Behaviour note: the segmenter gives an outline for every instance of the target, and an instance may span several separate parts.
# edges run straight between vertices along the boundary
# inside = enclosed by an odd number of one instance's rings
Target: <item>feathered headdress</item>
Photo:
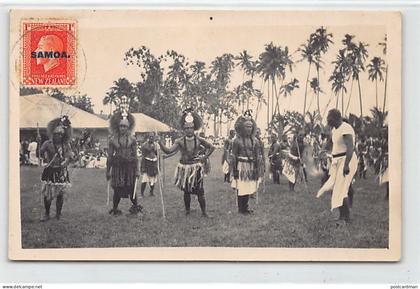
[[[252,115],[252,110],[246,110],[242,116],[239,116],[235,123],[235,131],[236,131],[238,135],[243,136],[244,134],[244,123],[248,121],[252,122],[253,126],[252,132],[251,135],[255,135],[257,128],[256,122],[253,120]]]
[[[117,108],[114,112],[114,113],[110,119],[110,132],[113,134],[118,134],[119,130],[120,123],[122,122],[126,122],[128,126],[128,131],[131,135],[135,127],[135,120],[133,116],[129,111],[129,106],[128,101],[126,96],[122,96],[118,103],[117,104]]]
[[[63,116],[54,119],[49,122],[47,126],[47,132],[49,137],[52,138],[53,134],[57,133],[61,133],[63,136],[63,142],[67,142],[71,139],[72,135],[72,130],[71,123],[67,115],[63,115]]]
[[[184,110],[180,120],[180,127],[183,128],[186,123],[193,123],[194,125],[194,130],[199,130],[202,126],[202,121],[200,116],[195,112],[194,112],[192,108],[188,108]]]

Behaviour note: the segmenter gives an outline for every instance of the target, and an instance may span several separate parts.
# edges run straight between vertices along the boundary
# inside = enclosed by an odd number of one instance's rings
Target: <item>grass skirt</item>
[[[204,171],[203,164],[201,163],[187,164],[183,164],[179,163],[176,168],[175,173],[175,185],[180,189],[185,192],[192,194],[199,194],[203,192],[203,181]]]
[[[68,172],[67,167],[60,167],[56,168],[52,167],[46,167],[43,171],[41,177],[41,181],[43,185],[42,191],[42,196],[49,200],[53,200],[55,198],[59,195],[63,195],[67,192],[67,188],[71,186]]]

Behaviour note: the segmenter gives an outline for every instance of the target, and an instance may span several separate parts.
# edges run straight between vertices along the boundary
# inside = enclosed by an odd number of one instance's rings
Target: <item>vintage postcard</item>
[[[401,257],[401,18],[400,12],[358,11],[200,10],[11,10],[10,15],[10,107],[9,258],[15,260],[263,261],[398,261]]]

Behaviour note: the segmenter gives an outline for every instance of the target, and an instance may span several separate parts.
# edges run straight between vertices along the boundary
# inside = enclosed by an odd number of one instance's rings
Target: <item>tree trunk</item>
[[[268,96],[267,107],[267,129],[269,128],[270,120],[270,82],[268,78],[267,83],[267,92]]]
[[[275,98],[274,91],[274,85],[275,81],[276,80],[272,79],[271,84],[271,98],[272,102],[271,103],[271,107],[270,122],[272,121],[274,112],[274,96]]]
[[[343,117],[344,115],[344,91],[342,88],[341,93],[341,113]]]
[[[359,95],[360,111],[361,117],[363,117],[363,107],[362,100],[361,89],[360,80],[361,79],[357,78],[358,84]]]
[[[261,109],[261,99],[262,95],[260,95],[260,99],[259,97],[256,110],[255,119],[256,123],[258,118],[260,107]],[[260,87],[260,91],[262,91],[264,82],[262,79]]]
[[[257,123],[259,112],[261,102],[262,101],[258,100],[257,107],[256,106],[255,120]]]
[[[377,78],[375,79],[375,83],[376,97],[376,108],[378,108],[379,110],[378,101],[378,89]]]
[[[219,127],[218,136],[223,136],[222,131],[222,124],[223,110],[221,110],[219,118]]]
[[[274,82],[274,86],[276,98],[276,107],[274,112],[276,115],[276,113],[280,114],[280,105],[279,107],[280,103],[279,101],[280,97],[280,92],[277,91],[277,88],[275,83]],[[284,79],[282,79],[280,84],[280,88],[282,85],[283,87]]]
[[[326,113],[329,106],[333,98],[333,96],[332,94],[329,98],[329,100],[327,104],[323,110],[323,112],[321,118],[322,119],[324,119],[325,113]],[[332,91],[331,94],[333,93]]]
[[[213,134],[214,132],[214,137],[218,136],[217,135],[217,116],[218,115],[214,114],[213,119],[213,124],[214,128],[213,126],[214,131]]]
[[[305,114],[306,109],[307,93],[307,88],[309,80],[310,73],[311,67],[311,62],[309,62],[309,65],[307,77],[305,85],[304,103],[303,114],[304,116]]]
[[[250,95],[247,95],[246,105],[246,109],[249,110]]]
[[[349,108],[349,107],[352,95],[352,91],[354,82],[354,79],[352,78],[350,90],[350,92],[346,108],[345,112],[346,116]]]
[[[318,86],[317,97],[317,104],[318,114],[320,114],[320,105],[319,101],[320,89],[320,83],[319,70],[319,66],[317,66],[317,74],[318,84],[319,88]]]
[[[340,93],[336,94],[336,107],[334,108],[338,109],[339,101],[339,94]]]
[[[388,69],[388,65],[387,65],[385,73],[385,80],[384,95],[383,107],[383,111],[381,112],[385,113],[386,103],[386,99],[387,87]]]
[[[271,120],[273,120],[276,110],[278,102],[277,97],[277,92],[275,88],[275,80],[273,80],[272,83],[272,105]]]

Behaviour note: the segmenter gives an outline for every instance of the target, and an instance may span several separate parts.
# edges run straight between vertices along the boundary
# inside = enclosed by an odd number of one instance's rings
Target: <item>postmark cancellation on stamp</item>
[[[22,21],[22,56],[21,69],[22,73],[21,84],[27,86],[40,86],[44,87],[53,86],[69,87],[76,85],[76,64],[77,60],[76,47],[76,22],[72,21],[49,22],[45,21],[44,22]]]

